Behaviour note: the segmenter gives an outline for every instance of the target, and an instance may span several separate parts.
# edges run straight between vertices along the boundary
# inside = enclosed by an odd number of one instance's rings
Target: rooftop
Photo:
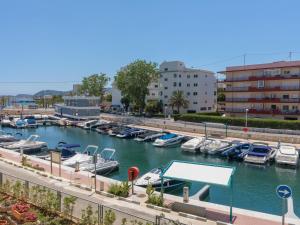
[[[261,64],[256,64],[240,66],[236,66],[226,67],[226,70],[224,71],[218,72],[220,73],[233,72],[249,70],[268,69],[282,68],[289,67],[300,67],[300,60],[296,61],[281,61],[269,63]]]

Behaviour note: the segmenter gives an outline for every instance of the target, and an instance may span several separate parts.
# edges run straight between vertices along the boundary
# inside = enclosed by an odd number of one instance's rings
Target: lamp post
[[[249,110],[247,107],[245,110],[245,127],[247,128],[248,112]]]

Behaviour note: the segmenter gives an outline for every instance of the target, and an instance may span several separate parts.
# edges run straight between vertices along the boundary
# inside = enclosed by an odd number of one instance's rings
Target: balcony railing
[[[288,110],[270,109],[249,109],[248,112],[250,114],[262,114],[279,115],[300,115],[300,111],[298,110]],[[232,113],[245,113],[246,111],[246,109],[234,108],[227,108],[226,107],[225,112]]]
[[[259,88],[257,87],[253,87],[249,86],[251,87],[227,87],[225,90],[225,92],[256,92],[273,91],[300,91],[300,86],[286,86],[268,87]]]
[[[264,98],[226,98],[226,102],[246,102],[269,103],[300,103],[300,98],[288,98],[290,99],[282,98],[270,98],[266,97]]]
[[[232,79],[225,79],[225,82],[240,82],[249,81],[266,80],[273,80],[290,79],[300,79],[300,74],[280,74],[282,75],[277,75],[273,76],[269,75],[257,76],[241,77]]]

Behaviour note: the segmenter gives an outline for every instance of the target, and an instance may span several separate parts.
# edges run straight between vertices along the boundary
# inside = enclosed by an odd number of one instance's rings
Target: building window
[[[190,87],[190,85],[191,84],[187,83],[187,87]]]
[[[207,92],[205,92],[205,95],[207,95]]]
[[[187,75],[187,78],[190,78],[190,75]]]
[[[291,73],[289,72],[291,71],[288,70],[284,71],[285,76],[286,75]]]
[[[180,83],[179,81],[178,86],[181,87],[181,82]]]
[[[289,110],[289,106],[287,105],[283,105],[282,110],[284,111],[288,111]]]
[[[211,110],[213,108],[209,107],[208,106],[208,110]]]
[[[283,99],[289,99],[289,95],[287,94],[285,94],[281,97],[283,97]]]
[[[162,76],[164,75],[160,74],[160,78],[164,77]]]
[[[298,106],[293,105],[292,108],[294,110],[298,110]]]
[[[187,92],[187,96],[190,96],[190,92]]]
[[[163,88],[166,90],[169,88],[166,86]]]
[[[198,102],[193,102],[194,105],[198,104]]]
[[[276,105],[271,105],[271,109],[274,110],[276,110],[277,106],[276,108]]]
[[[164,71],[168,71],[168,68],[165,68]]]
[[[166,96],[165,94],[164,98],[168,98],[167,94]]]
[[[173,82],[173,86],[176,87],[177,85],[177,83],[175,82]]]
[[[162,90],[161,92],[160,90],[160,96],[164,95],[163,94]]]
[[[155,85],[155,88],[158,88],[158,85]]]
[[[205,100],[205,103],[207,103],[207,100]]]
[[[152,93],[152,96],[155,96],[155,93]]]
[[[176,72],[174,75],[173,73],[174,78],[178,77],[177,76]]]
[[[206,111],[207,108],[205,107],[201,107],[200,110],[202,111]]]
[[[214,91],[214,96],[216,96],[216,91]]]
[[[193,92],[193,95],[196,96],[197,96],[198,93],[197,92]]]
[[[205,74],[205,78],[207,78],[207,74]]]
[[[194,87],[197,87],[198,85],[198,83],[194,83]]]
[[[181,78],[181,74],[179,74],[179,78]]]
[[[198,75],[196,74],[194,74],[194,78],[198,78]]]
[[[265,84],[264,86],[264,80],[258,80],[257,85],[258,88],[264,88]]]
[[[165,78],[164,81],[168,81],[168,78]]]

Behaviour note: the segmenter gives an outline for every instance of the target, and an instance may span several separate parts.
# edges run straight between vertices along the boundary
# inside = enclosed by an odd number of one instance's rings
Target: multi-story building
[[[63,117],[75,119],[94,119],[99,118],[100,112],[100,97],[88,96],[65,96],[63,98],[64,100],[64,104],[56,104],[55,107],[55,114]]]
[[[217,88],[216,79],[213,72],[205,70],[199,69],[190,68],[186,68],[184,63],[180,61],[171,61],[169,62],[163,62],[159,68],[160,72],[160,76],[157,82],[152,83],[149,87],[149,95],[147,96],[147,100],[157,100],[161,101],[165,107],[169,107],[171,97],[175,91],[182,91],[185,97],[189,102],[187,109],[181,108],[179,112],[209,112],[216,111],[217,104],[216,103],[216,92]]]
[[[270,63],[251,65],[227,67],[222,73],[226,74],[226,88],[225,92],[226,98],[226,105],[225,110],[228,115],[238,115],[243,116],[247,110],[249,117],[253,117],[260,118],[265,117],[283,119],[300,119],[300,61],[282,61]]]

